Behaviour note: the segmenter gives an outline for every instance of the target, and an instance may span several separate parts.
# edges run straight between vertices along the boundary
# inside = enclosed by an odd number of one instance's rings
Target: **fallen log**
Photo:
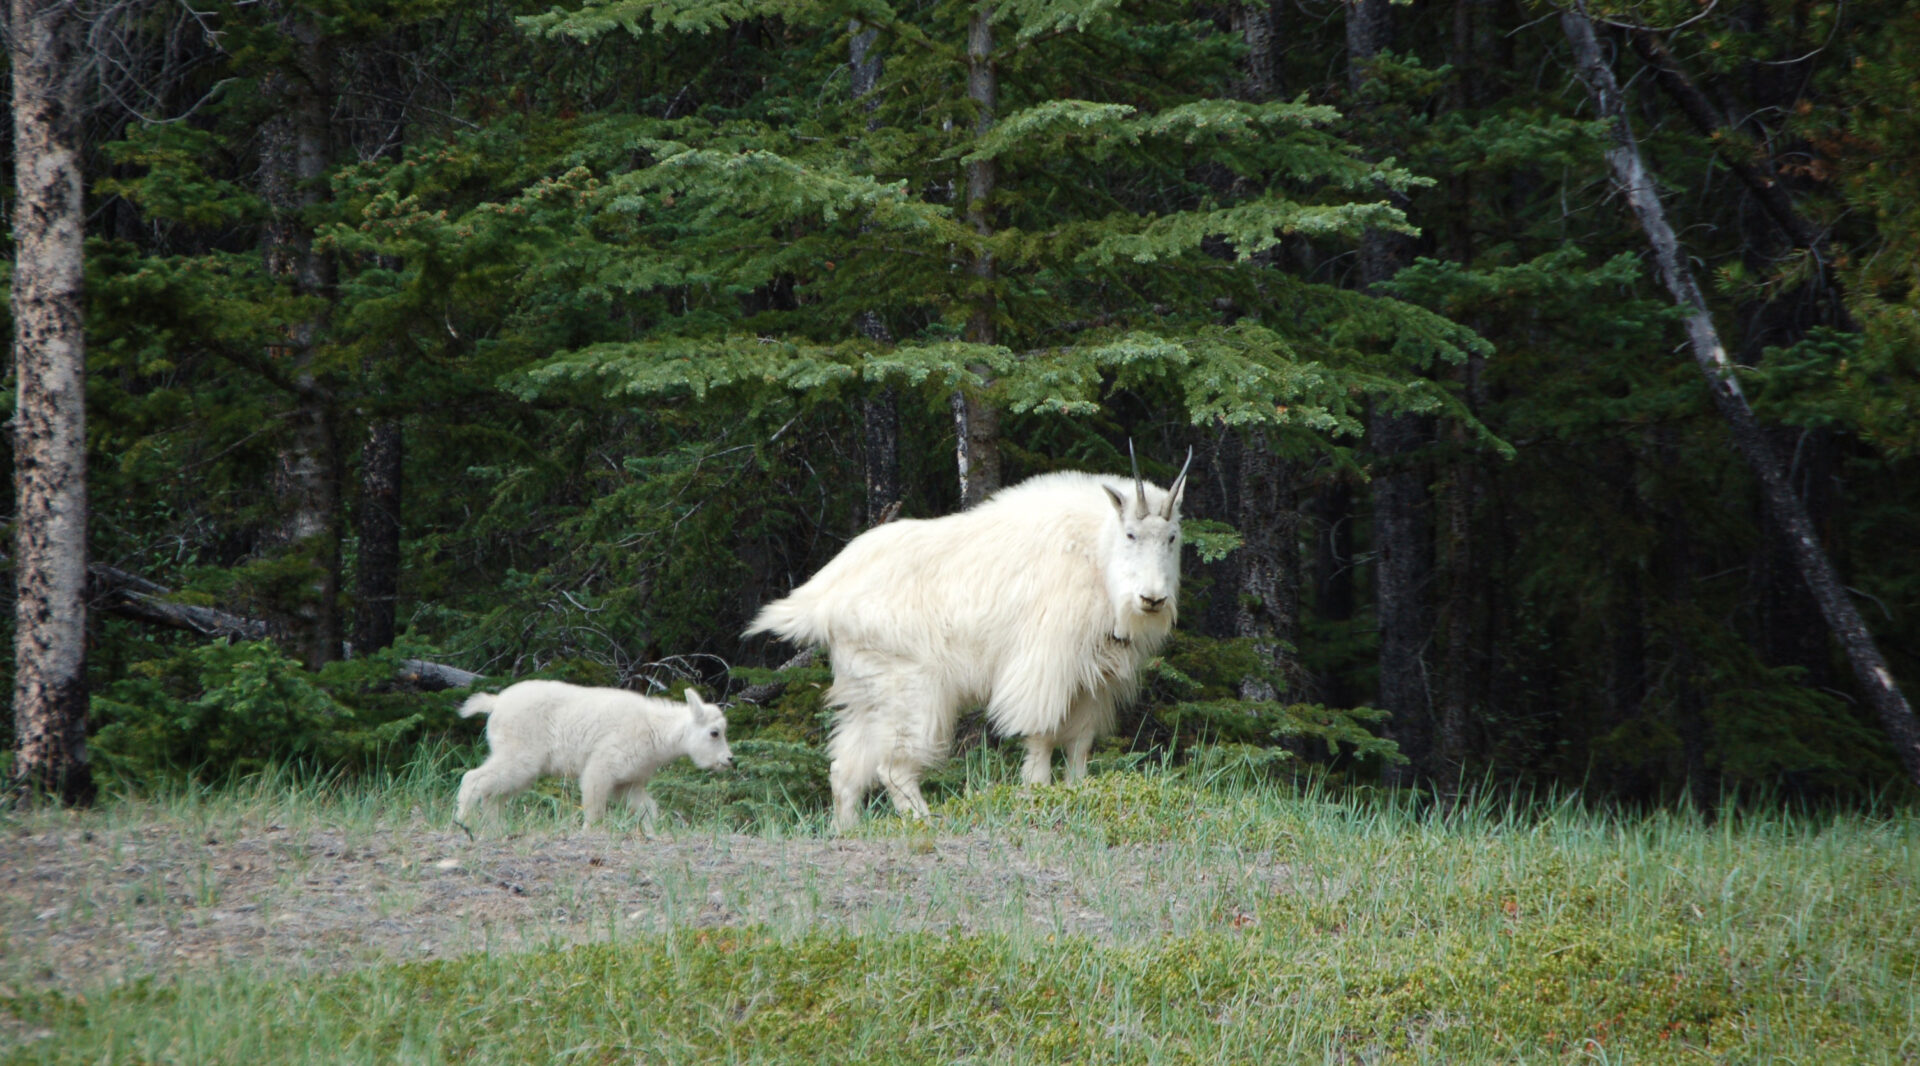
[[[181,604],[168,599],[173,590],[143,577],[106,564],[96,563],[89,566],[88,600],[90,608],[145,623],[194,632],[211,638],[229,640],[264,640],[273,636],[269,623],[213,608]],[[486,675],[443,664],[416,659],[403,659],[396,674],[399,681],[427,692],[468,687]]]
[[[88,598],[90,607],[155,625],[192,631],[211,637],[233,640],[257,640],[269,638],[270,632],[268,623],[211,608],[174,603],[166,599],[172,590],[139,576],[99,562],[89,566]]]
[[[748,686],[733,698],[732,702],[742,702],[761,705],[775,698],[783,692],[788,683],[783,680]],[[808,648],[795,655],[777,668],[782,671],[796,669],[811,665],[818,657],[818,649]]]

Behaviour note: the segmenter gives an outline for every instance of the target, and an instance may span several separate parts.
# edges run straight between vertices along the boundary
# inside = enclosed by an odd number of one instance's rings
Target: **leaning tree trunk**
[[[990,158],[966,163],[967,190],[966,219],[981,241],[970,270],[974,288],[963,339],[979,345],[997,345],[996,263],[987,242],[993,236],[993,202],[997,178],[997,163]],[[964,387],[954,393],[951,402],[956,431],[956,453],[962,509],[978,504],[1001,485],[1002,475],[999,442],[999,411],[976,390]],[[968,95],[976,107],[976,136],[983,137],[994,127],[997,93],[992,22],[994,8],[990,0],[978,0],[968,27]],[[976,365],[970,369],[984,381],[989,375],[988,367]]]
[[[1427,601],[1434,566],[1426,478],[1413,458],[1429,436],[1426,418],[1375,409],[1370,416],[1369,435],[1378,463],[1373,481],[1374,593],[1380,638],[1378,692],[1381,706],[1390,713],[1389,733],[1409,762],[1386,770],[1390,782],[1403,784],[1435,776],[1433,702],[1425,653],[1432,629]],[[1390,0],[1354,0],[1348,4],[1347,37],[1350,87],[1357,99],[1365,85],[1370,61],[1391,44]],[[1371,228],[1363,234],[1360,253],[1362,285],[1370,290],[1393,275],[1405,261],[1407,240],[1401,235]],[[1403,196],[1393,199],[1404,208]]]
[[[77,68],[82,27],[74,5],[60,0],[12,0],[10,27],[16,191],[13,228],[17,255],[10,289],[15,328],[16,415],[14,421],[16,512],[16,671],[13,698],[15,739],[14,784],[29,794],[73,804],[90,804],[95,794],[85,743],[89,697],[85,678],[87,550],[82,272],[83,228]]]
[[[1613,123],[1613,139],[1606,151],[1607,161],[1647,236],[1662,282],[1686,315],[1688,343],[1717,410],[1729,426],[1735,446],[1759,483],[1767,507],[1786,535],[1797,564],[1828,625],[1844,649],[1861,688],[1879,718],[1911,781],[1920,786],[1920,725],[1820,543],[1801,499],[1795,494],[1741,389],[1703,298],[1681,253],[1626,115],[1623,98],[1610,66],[1604,61],[1583,3],[1561,13],[1562,27],[1572,47],[1577,68],[1601,117]]]

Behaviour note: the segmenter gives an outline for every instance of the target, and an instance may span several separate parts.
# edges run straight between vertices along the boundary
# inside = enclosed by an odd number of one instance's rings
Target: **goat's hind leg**
[[[845,832],[858,824],[865,805],[866,794],[878,777],[879,755],[871,736],[871,723],[864,713],[850,708],[842,710],[829,742],[830,768],[829,777],[834,806],[833,826],[836,832]]]
[[[618,793],[627,806],[638,815],[643,828],[650,832],[657,819],[659,810],[657,802],[647,789],[646,781],[628,783],[619,787]]]
[[[928,820],[930,812],[919,785],[926,770],[944,760],[951,750],[957,706],[933,673],[911,670],[902,673],[895,686],[893,707],[897,716],[893,721],[889,749],[880,763],[880,777],[898,813],[913,820]]]
[[[457,795],[455,821],[465,823],[477,805],[483,813],[496,814],[506,798],[530,787],[538,778],[537,768],[531,770],[496,756],[490,757],[478,767],[464,774]]]
[[[896,756],[884,760],[880,769],[880,779],[898,813],[903,817],[923,822],[930,817],[930,811],[922,795],[920,787],[920,777],[924,767],[914,761]]]

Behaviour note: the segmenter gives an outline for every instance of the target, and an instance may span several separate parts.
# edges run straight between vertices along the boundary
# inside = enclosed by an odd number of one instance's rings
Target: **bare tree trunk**
[[[1242,93],[1248,100],[1263,101],[1274,99],[1279,93],[1278,63],[1275,51],[1276,18],[1273,3],[1262,1],[1234,7],[1230,10],[1231,25],[1241,36],[1248,49],[1245,86]]]
[[[1615,559],[1603,618],[1609,654],[1606,694],[1606,712],[1601,733],[1622,729],[1643,719],[1649,682],[1646,623],[1647,601],[1638,557],[1630,553]],[[1636,458],[1631,449],[1623,444],[1610,449],[1601,462],[1609,475],[1603,481],[1618,492],[1620,516],[1629,529],[1641,526],[1641,509]],[[1644,798],[1650,785],[1644,758],[1637,757],[1631,762],[1621,761],[1616,754],[1612,768],[1611,792],[1620,797]]]
[[[1302,566],[1300,535],[1302,517],[1296,464],[1281,458],[1270,433],[1258,431],[1236,431],[1230,466],[1221,473],[1232,479],[1229,506],[1216,513],[1230,515],[1245,542],[1231,557],[1235,591],[1232,601],[1232,634],[1250,639],[1273,682],[1255,676],[1241,679],[1239,697],[1249,700],[1309,700],[1315,685],[1299,659],[1301,616]],[[1280,92],[1274,5],[1264,1],[1231,9],[1232,23],[1248,46],[1243,95],[1255,103],[1274,99]]]
[[[1433,550],[1425,475],[1411,458],[1428,436],[1421,418],[1375,413],[1370,431],[1373,448],[1383,464],[1373,478],[1374,594],[1380,639],[1378,688],[1381,706],[1390,712],[1390,735],[1410,762],[1388,770],[1390,783],[1405,784],[1435,776],[1433,695],[1425,652],[1433,631],[1428,600],[1433,572]]]
[[[1482,488],[1466,425],[1451,420],[1445,431],[1454,447],[1454,458],[1444,473],[1438,494],[1443,514],[1440,566],[1445,577],[1445,597],[1440,606],[1439,622],[1444,639],[1436,742],[1436,762],[1445,769],[1442,785],[1450,790],[1461,785],[1469,756],[1472,710],[1478,694],[1479,663],[1474,655],[1476,635],[1483,627],[1487,583],[1473,525]],[[1449,107],[1466,115],[1476,103],[1474,0],[1454,0],[1448,61],[1457,72],[1449,93]],[[1472,174],[1465,171],[1446,177],[1448,257],[1463,266],[1470,266],[1474,258]],[[1484,356],[1472,355],[1458,368],[1462,396],[1476,415],[1482,406],[1480,377]]]
[[[1754,365],[1768,345],[1789,346],[1803,338],[1811,325],[1826,324],[1852,333],[1859,327],[1845,307],[1843,288],[1833,274],[1828,232],[1798,213],[1769,139],[1755,141],[1710,100],[1652,30],[1633,27],[1626,36],[1638,56],[1652,69],[1657,83],[1675,101],[1700,133],[1710,138],[1720,160],[1747,190],[1742,217],[1747,267],[1764,273],[1796,246],[1814,252],[1806,281],[1749,302],[1740,312],[1746,323],[1740,363]],[[1758,644],[1769,664],[1802,666],[1807,672],[1806,683],[1818,688],[1831,685],[1832,663],[1821,609],[1801,577],[1788,539],[1770,513],[1760,519],[1768,532],[1753,561],[1759,620]],[[1828,429],[1769,426],[1766,433],[1816,529],[1829,528],[1836,499],[1825,476],[1835,450],[1833,433]],[[1805,81],[1750,76],[1747,83],[1763,97],[1736,113],[1791,113],[1802,98]]]
[[[864,444],[865,522],[868,527],[884,521],[884,516],[900,502],[902,495],[899,471],[899,414],[897,390],[890,385],[870,389],[861,402]],[[857,327],[861,333],[877,343],[890,344],[894,341],[890,332],[876,313],[868,312],[861,315]]]
[[[1910,779],[1920,785],[1920,725],[1820,543],[1800,499],[1796,496],[1745,398],[1701,294],[1683,258],[1639,150],[1611,67],[1604,61],[1583,3],[1577,5],[1561,14],[1562,27],[1573,49],[1576,65],[1600,116],[1614,123],[1614,140],[1606,152],[1607,161],[1647,235],[1662,282],[1685,313],[1689,346],[1739,452],[1759,482],[1766,505],[1787,536],[1796,561],[1829,626],[1845,650],[1859,685],[1877,714]]]
[[[1281,685],[1280,689],[1260,678],[1242,679],[1239,696],[1248,700],[1276,700],[1284,692],[1298,701],[1311,685],[1297,654],[1300,619],[1301,563],[1299,541],[1300,511],[1291,463],[1281,459],[1264,433],[1247,437],[1240,455],[1237,525],[1242,535],[1239,592],[1234,622],[1235,636],[1253,639],[1255,651]]]
[[[1388,731],[1410,762],[1387,769],[1388,783],[1404,784],[1434,776],[1434,706],[1425,653],[1432,633],[1430,606],[1433,551],[1425,474],[1411,458],[1429,438],[1428,419],[1375,410],[1370,417],[1369,434],[1378,463],[1373,481],[1374,590],[1379,636],[1379,704],[1391,714]],[[1391,44],[1392,27],[1389,0],[1350,0],[1346,11],[1350,89],[1358,96],[1367,82],[1369,61]],[[1407,241],[1402,235],[1370,229],[1361,237],[1361,284],[1368,290],[1391,277],[1405,261]]]
[[[1335,474],[1331,483],[1321,484],[1307,505],[1314,535],[1312,580],[1314,612],[1319,621],[1341,627],[1354,619],[1356,603],[1355,576],[1354,493],[1344,476]],[[1316,697],[1331,706],[1353,706],[1359,699],[1337,669],[1328,670],[1313,678]]]
[[[16,503],[16,671],[13,698],[15,744],[14,785],[35,796],[83,806],[96,796],[85,744],[89,697],[86,678],[87,519],[84,337],[82,315],[83,259],[82,181],[78,151],[80,94],[76,71],[83,28],[74,5],[60,0],[12,0],[10,35],[14,126],[13,157],[17,195],[13,221],[16,257],[11,284],[17,400],[13,427]]]
[[[363,439],[355,520],[358,546],[354,576],[352,639],[355,652],[363,654],[391,646],[397,634],[397,612],[402,561],[404,430],[400,418],[375,410],[371,411]],[[405,54],[419,49],[418,35],[410,28],[401,28],[360,62],[373,87],[371,155],[397,162],[403,157],[410,119]],[[384,391],[383,372],[401,358],[393,345],[385,345],[363,362],[362,374],[373,388]],[[396,271],[405,265],[398,257],[379,256],[373,262]]]
[[[400,421],[384,418],[372,422],[363,448],[358,531],[359,550],[355,576],[354,646],[358,655],[392,645],[397,629],[396,609],[401,556],[404,438]]]
[[[870,385],[861,400],[863,428],[865,489],[865,525],[869,527],[882,521],[882,517],[902,499],[899,478],[899,415],[897,390],[888,384],[875,388]],[[858,20],[853,20],[850,47],[851,90],[855,100],[865,100],[865,106],[870,113],[878,102],[869,98],[877,87],[884,63],[872,47],[878,31],[862,28]],[[858,333],[877,344],[892,346],[895,337],[879,313],[869,309],[858,316],[855,325]],[[870,116],[867,129],[877,129],[878,121]]]
[[[962,509],[973,506],[999,488],[1002,481],[998,409],[977,392],[963,387],[954,393],[951,403],[956,430],[957,465]],[[993,235],[993,201],[997,178],[997,163],[990,158],[966,163],[967,188],[966,219],[983,242],[970,269],[975,288],[964,336],[968,342],[985,345],[998,344],[995,294],[996,264],[984,241]],[[997,75],[995,67],[991,0],[977,0],[968,27],[968,96],[976,104],[976,135],[983,137],[993,128],[997,103]],[[984,380],[988,374],[987,367],[976,365],[971,369]]]
[[[1661,583],[1665,590],[1664,628],[1673,653],[1661,685],[1669,695],[1674,728],[1681,745],[1681,765],[1687,796],[1699,811],[1711,811],[1716,790],[1707,765],[1708,732],[1698,660],[1690,641],[1697,609],[1692,588],[1697,578],[1692,536],[1686,525],[1685,509],[1677,498],[1663,500],[1658,514],[1662,564]],[[1664,425],[1653,430],[1653,445],[1658,462],[1671,467],[1679,463],[1679,449],[1673,427]]]
[[[1446,592],[1440,619],[1445,638],[1436,744],[1438,761],[1455,781],[1469,760],[1472,709],[1478,689],[1475,641],[1483,613],[1480,609],[1487,585],[1472,523],[1479,495],[1478,471],[1467,457],[1466,429],[1457,423],[1452,426],[1453,439],[1460,452],[1449,472],[1443,494]]]
[[[275,605],[283,616],[292,651],[312,669],[339,658],[342,638],[339,607],[339,466],[332,398],[316,371],[316,346],[322,342],[329,321],[325,308],[333,283],[331,261],[315,249],[301,212],[320,202],[323,177],[331,158],[331,48],[313,23],[289,18],[282,23],[294,43],[297,64],[269,79],[269,92],[286,106],[261,128],[263,194],[274,215],[267,228],[267,263],[270,273],[291,279],[296,294],[320,299],[312,316],[289,327],[283,344],[275,345],[268,358],[287,369],[294,390],[286,441],[280,450],[274,481],[283,519],[272,539],[306,575],[291,602]]]

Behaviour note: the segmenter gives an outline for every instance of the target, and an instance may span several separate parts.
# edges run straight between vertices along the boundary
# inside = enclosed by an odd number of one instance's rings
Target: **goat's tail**
[[[489,693],[476,693],[468,698],[461,706],[458,713],[463,717],[469,717],[479,714],[486,714],[492,711],[497,700],[497,696]]]
[[[763,606],[743,635],[749,636],[760,633],[771,633],[799,647],[822,646],[830,643],[826,624],[812,601],[813,597],[804,595],[804,590],[796,590],[794,594]]]

